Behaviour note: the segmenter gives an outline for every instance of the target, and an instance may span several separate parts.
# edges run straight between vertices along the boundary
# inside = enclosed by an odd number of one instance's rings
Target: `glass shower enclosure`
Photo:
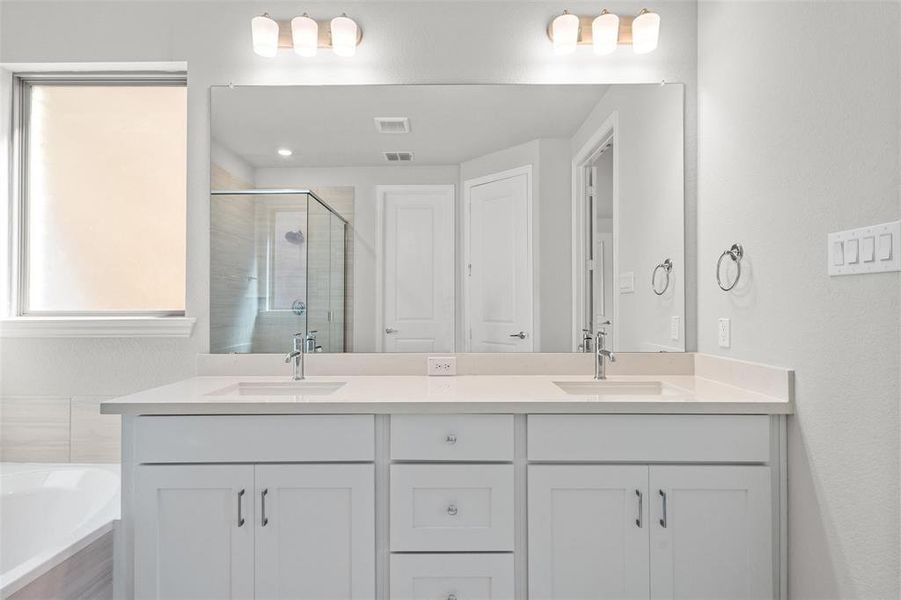
[[[346,326],[347,248],[348,222],[311,190],[248,190],[211,191],[210,328],[210,353],[282,353],[291,350],[293,334],[302,333],[316,352],[344,352],[348,344]]]

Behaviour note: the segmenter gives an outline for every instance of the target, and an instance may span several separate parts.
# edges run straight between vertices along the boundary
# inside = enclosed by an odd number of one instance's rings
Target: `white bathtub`
[[[23,587],[90,544],[111,530],[113,521],[120,516],[120,482],[119,465],[25,463],[0,463],[0,579],[0,597],[6,597]]]

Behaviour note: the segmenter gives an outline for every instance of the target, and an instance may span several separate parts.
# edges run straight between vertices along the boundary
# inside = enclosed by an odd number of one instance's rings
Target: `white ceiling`
[[[413,151],[413,165],[453,165],[495,151],[538,138],[571,136],[608,89],[602,85],[418,85],[414,86],[272,86],[214,87],[212,93],[212,138],[256,167],[291,166],[295,167],[380,166],[388,164],[383,155],[384,151]],[[410,117],[410,134],[379,134],[374,124],[373,117]],[[289,148],[295,153],[289,158],[278,157],[277,148]]]

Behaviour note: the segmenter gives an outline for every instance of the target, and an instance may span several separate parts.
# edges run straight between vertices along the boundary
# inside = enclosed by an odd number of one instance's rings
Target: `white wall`
[[[699,350],[796,368],[797,415],[789,419],[789,580],[792,599],[898,599],[899,591],[899,367],[901,356],[901,276],[897,273],[829,278],[826,272],[826,233],[899,218],[901,87],[899,3],[806,3],[702,2],[699,9],[699,193],[698,198]],[[736,293],[726,294],[717,288],[712,275],[718,254],[733,242],[744,243],[746,276]],[[732,318],[732,349],[719,349],[715,335],[717,317]]]
[[[330,186],[354,186],[354,297],[354,352],[376,352],[376,304],[374,300],[376,293],[376,271],[377,218],[376,185],[424,184],[458,184],[459,166],[406,166],[319,168],[260,168],[255,171],[256,185],[261,188],[295,187],[314,188]]]
[[[678,341],[671,340],[670,323],[673,316],[685,318],[687,265],[685,255],[683,196],[685,191],[683,168],[683,85],[611,86],[572,138],[572,154],[577,155],[614,114],[616,119],[616,136],[614,142],[614,160],[618,170],[618,206],[614,207],[616,262],[619,273],[633,273],[635,292],[626,294],[615,293],[613,325],[615,348],[620,351],[652,351],[685,349],[685,335]],[[653,293],[650,284],[652,269],[668,257],[673,261],[670,286],[661,297]]]

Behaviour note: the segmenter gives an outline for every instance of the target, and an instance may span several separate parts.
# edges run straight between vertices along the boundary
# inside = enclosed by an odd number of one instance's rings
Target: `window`
[[[17,78],[19,108],[16,115],[20,142],[17,153],[20,170],[17,267],[15,313],[21,316],[162,316],[184,315],[186,269],[186,145],[187,113],[184,75],[177,77]]]

